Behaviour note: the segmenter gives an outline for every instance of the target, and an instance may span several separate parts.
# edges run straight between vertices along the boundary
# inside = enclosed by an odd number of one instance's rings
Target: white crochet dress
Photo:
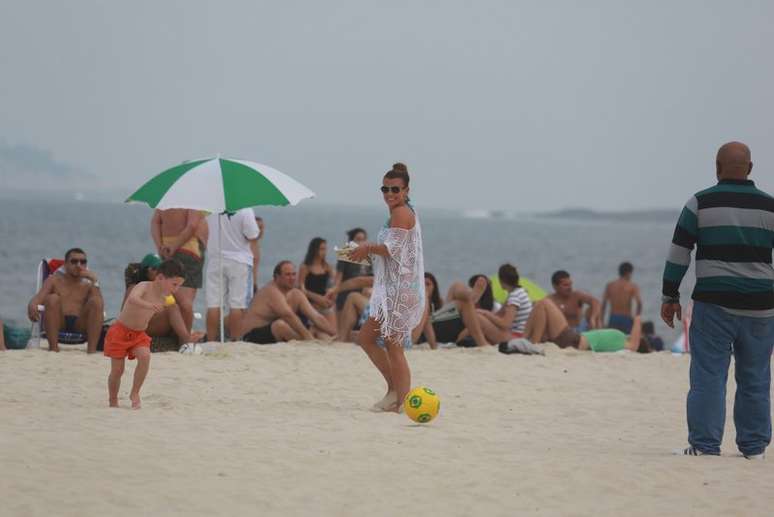
[[[372,295],[370,301],[370,315],[381,323],[381,335],[394,341],[401,343],[420,322],[423,314],[425,297],[423,255],[420,222],[415,212],[415,224],[412,229],[392,228],[385,225],[378,234],[377,242],[386,246],[390,256],[371,255],[374,278]]]

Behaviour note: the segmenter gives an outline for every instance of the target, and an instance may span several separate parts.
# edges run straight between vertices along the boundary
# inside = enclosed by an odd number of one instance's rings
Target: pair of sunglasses
[[[87,259],[69,259],[68,263],[69,262],[72,265],[87,265]]]
[[[381,185],[380,190],[383,194],[385,194],[389,192],[396,194],[400,192],[403,188],[404,187],[394,186],[389,187],[387,186],[382,186]]]

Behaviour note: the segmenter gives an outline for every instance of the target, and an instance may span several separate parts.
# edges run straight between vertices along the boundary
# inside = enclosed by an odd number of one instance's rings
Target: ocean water
[[[656,322],[657,332],[670,339],[675,335],[659,320],[661,272],[675,223],[658,220],[640,222],[592,221],[521,216],[489,218],[465,216],[450,210],[418,210],[423,230],[426,269],[436,275],[443,294],[452,281],[465,280],[475,273],[494,274],[501,263],[510,262],[516,265],[520,273],[550,291],[550,276],[557,268],[571,272],[576,287],[600,297],[607,282],[616,278],[619,262],[630,261],[635,265],[634,280],[640,285],[644,304],[644,317]],[[69,247],[81,247],[88,253],[89,265],[99,276],[108,316],[116,316],[124,293],[123,272],[127,264],[155,250],[148,230],[152,209],[142,205],[65,201],[34,202],[4,199],[0,202],[0,318],[20,323],[26,321],[26,305],[34,293],[36,264],[42,257],[62,256]],[[332,247],[346,242],[345,230],[358,226],[364,227],[372,238],[388,217],[384,207],[362,208],[326,206],[315,199],[294,207],[258,207],[253,210],[266,221],[266,233],[262,244],[261,283],[270,280],[273,267],[281,258],[301,262],[311,237],[321,236],[329,242],[329,260],[335,260]],[[693,279],[690,271],[683,288],[683,296],[687,299]],[[198,293],[196,309],[204,314],[204,293]]]

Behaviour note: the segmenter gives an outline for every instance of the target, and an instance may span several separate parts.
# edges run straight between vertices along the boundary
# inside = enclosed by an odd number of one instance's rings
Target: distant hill
[[[562,210],[537,214],[538,217],[561,219],[608,221],[629,221],[634,222],[639,221],[676,222],[680,210],[670,209],[657,209],[630,211],[600,212],[589,209],[581,208],[569,208]]]

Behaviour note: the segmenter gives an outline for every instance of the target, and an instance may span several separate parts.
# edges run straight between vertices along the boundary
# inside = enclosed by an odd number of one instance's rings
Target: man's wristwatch
[[[662,297],[662,304],[679,304],[679,297],[676,297],[664,295]]]

